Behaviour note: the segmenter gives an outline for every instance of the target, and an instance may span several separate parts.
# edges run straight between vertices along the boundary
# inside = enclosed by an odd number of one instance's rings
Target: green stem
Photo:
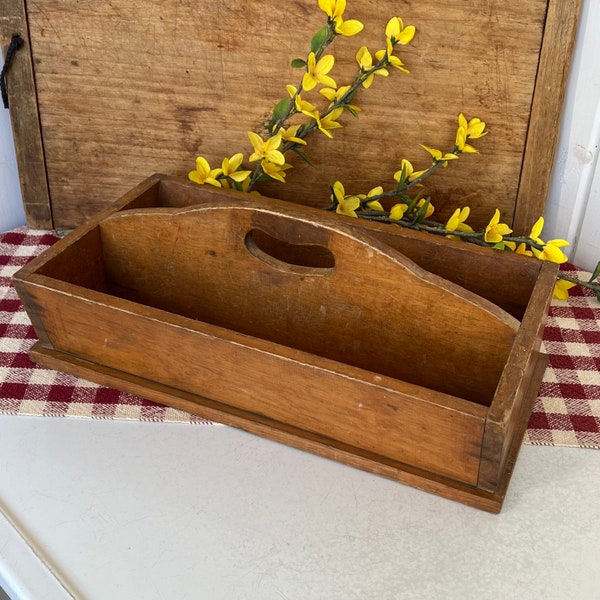
[[[334,40],[336,36],[334,29],[335,27],[335,21],[328,17],[328,24],[327,22],[328,30],[328,36],[321,45],[315,52],[315,57],[317,61],[322,57],[322,55],[326,49]]]
[[[493,248],[493,243],[485,241],[485,229],[472,232],[466,232],[446,229],[444,225],[431,221],[424,221],[414,224],[410,218],[412,214],[407,218],[396,220],[390,219],[390,212],[372,211],[359,211],[356,216],[363,219],[400,225],[400,226],[430,233],[446,236],[451,235],[472,243]],[[529,237],[515,236],[504,236],[503,241],[517,244],[524,243],[539,250],[543,250],[543,245],[539,244]]]
[[[361,72],[344,95],[332,103],[319,117],[325,118],[335,110],[350,102],[355,92],[370,75],[383,68],[391,66],[386,53],[386,55],[367,71]],[[285,115],[277,121],[271,131],[271,135],[276,135],[287,121],[299,112],[296,108],[295,101],[302,91],[302,84],[300,83],[295,94],[291,99],[289,108]],[[317,60],[321,57],[326,48],[334,41],[335,33],[333,32],[334,22],[328,22],[329,30],[329,35],[314,55]],[[302,125],[298,132],[297,137],[303,139],[310,133],[319,127],[315,119],[306,124]],[[250,181],[247,191],[251,191],[264,172],[260,162],[255,168]],[[280,149],[283,154],[291,150],[297,149],[303,145],[296,142],[288,142]],[[406,190],[416,184],[418,181],[407,186]],[[429,170],[432,172],[439,167],[435,166],[436,167]]]
[[[416,186],[442,166],[447,161],[434,159],[432,164],[422,175],[406,184],[401,187],[397,187],[373,196],[366,198],[361,201],[362,206],[366,205],[370,202],[378,200],[383,198],[394,197],[394,196],[402,198],[402,197],[406,191]],[[452,151],[453,154],[462,154],[462,152],[455,146]]]
[[[422,175],[417,178],[413,180],[408,182],[406,185],[396,191],[403,192],[416,186],[432,174],[442,166],[447,161],[435,159],[433,163]],[[453,154],[462,154],[462,152],[455,146],[452,151]]]
[[[558,272],[557,279],[561,279],[575,284],[579,286],[587,288],[593,291],[598,295],[600,292],[600,283],[596,281],[583,281],[577,278],[568,275],[562,272]]]

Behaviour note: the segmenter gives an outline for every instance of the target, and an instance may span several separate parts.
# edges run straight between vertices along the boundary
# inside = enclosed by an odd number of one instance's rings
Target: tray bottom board
[[[418,489],[492,513],[499,514],[526,427],[526,421],[520,424],[507,461],[507,467],[499,490],[492,493],[386,458],[295,427],[194,394],[173,388],[67,354],[44,346],[38,340],[29,352],[33,361],[48,368],[59,370],[110,387],[220,423],[238,428],[263,437],[391,479]],[[539,354],[531,380],[536,381],[543,373],[546,363],[546,357]],[[524,410],[529,413],[537,392],[537,385],[535,390],[528,390]]]

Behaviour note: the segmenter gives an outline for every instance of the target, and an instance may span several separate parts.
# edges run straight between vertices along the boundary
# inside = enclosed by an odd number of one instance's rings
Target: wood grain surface
[[[184,174],[193,167],[195,157],[202,154],[215,166],[226,156],[250,150],[245,131],[258,129],[275,103],[286,94],[285,84],[298,82],[301,74],[289,67],[290,59],[306,55],[310,36],[325,22],[315,0],[248,2],[237,0],[215,3],[180,0],[115,0],[109,3],[69,0],[39,0],[26,6],[54,226],[64,229],[79,224],[153,172]],[[457,115],[477,116],[486,121],[491,135],[477,141],[481,156],[466,156],[433,177],[429,189],[441,220],[457,206],[472,205],[474,224],[486,224],[497,206],[508,223],[515,218],[524,231],[543,210],[564,83],[580,0],[526,0],[516,3],[503,0],[449,0],[442,5],[431,1],[362,0],[348,2],[347,17],[361,19],[367,26],[359,38],[338,38],[332,50],[337,62],[333,74],[340,84],[348,81],[355,68],[354,53],[362,43],[375,50],[384,46],[383,30],[388,17],[398,15],[418,29],[413,43],[399,52],[411,75],[394,70],[388,78],[377,77],[372,89],[359,92],[356,102],[364,109],[357,120],[347,115],[331,141],[319,133],[310,140],[309,153],[315,168],[296,160],[287,184],[269,186],[269,195],[317,206],[328,203],[328,183],[339,178],[350,192],[368,191],[374,185],[391,182],[402,158],[409,158],[417,168],[427,164],[428,156],[417,144],[449,149],[453,145]],[[22,12],[23,0],[8,0],[4,13]],[[541,46],[545,30],[549,36],[547,45]],[[526,187],[520,192],[522,171]],[[17,144],[30,144],[25,136]],[[10,36],[4,24],[2,36]],[[526,143],[534,150],[525,153]]]
[[[483,404],[490,405],[520,323],[503,310],[472,293],[426,271],[396,251],[355,230],[332,228],[332,218],[310,221],[253,201],[240,205],[235,201],[182,210],[142,210],[121,212],[103,221],[100,226],[104,267],[109,288],[115,294],[137,302],[256,337]],[[305,253],[296,260],[298,243],[314,252],[328,250],[333,260],[325,266],[306,266]],[[276,255],[279,244],[256,246],[257,233],[288,244],[283,260]],[[468,377],[459,365],[468,365]]]

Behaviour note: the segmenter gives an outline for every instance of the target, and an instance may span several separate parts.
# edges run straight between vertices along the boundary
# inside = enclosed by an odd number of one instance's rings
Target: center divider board
[[[116,213],[99,224],[108,289],[117,295],[147,305],[314,354],[485,405],[490,405],[519,327],[519,321],[489,301],[417,266],[403,255],[361,231],[349,228],[335,219],[308,220],[306,215],[253,200],[246,202],[226,199],[197,208],[132,210]],[[323,266],[301,266],[309,249],[319,257],[328,252],[332,259]],[[282,242],[287,245],[285,259],[275,256]],[[469,372],[462,376],[460,364]]]

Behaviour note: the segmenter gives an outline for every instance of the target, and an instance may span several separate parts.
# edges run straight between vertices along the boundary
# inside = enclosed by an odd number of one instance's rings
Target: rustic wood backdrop
[[[307,55],[309,38],[326,21],[315,0],[263,1],[114,0],[106,3],[82,0],[4,0],[0,9],[0,31],[4,48],[14,32],[26,38],[25,51],[17,53],[10,75],[11,112],[26,211],[31,226],[73,228],[152,173],[186,174],[201,154],[217,167],[223,157],[239,151],[250,153],[246,130],[256,130],[285,92],[285,84],[298,82],[302,72],[289,68],[290,59]],[[490,135],[476,142],[480,156],[464,156],[428,181],[427,187],[442,220],[457,206],[472,205],[475,224],[485,225],[496,207],[520,230],[526,231],[543,210],[553,157],[563,93],[580,0],[448,0],[443,3],[430,1],[349,0],[345,16],[365,22],[365,31],[358,37],[338,38],[331,49],[338,62],[332,74],[341,85],[355,69],[354,53],[362,43],[374,51],[384,46],[384,28],[389,16],[398,15],[418,29],[413,43],[398,52],[411,72],[409,76],[395,70],[388,78],[377,77],[371,89],[360,91],[356,102],[364,109],[357,120],[348,114],[331,141],[318,132],[308,141],[313,168],[296,159],[286,185],[272,184],[263,192],[281,198],[318,206],[328,204],[328,183],[340,178],[349,192],[361,192],[381,183],[390,184],[402,158],[409,158],[417,168],[428,164],[428,157],[418,143],[449,150],[453,145],[457,115],[477,116],[487,122]]]

